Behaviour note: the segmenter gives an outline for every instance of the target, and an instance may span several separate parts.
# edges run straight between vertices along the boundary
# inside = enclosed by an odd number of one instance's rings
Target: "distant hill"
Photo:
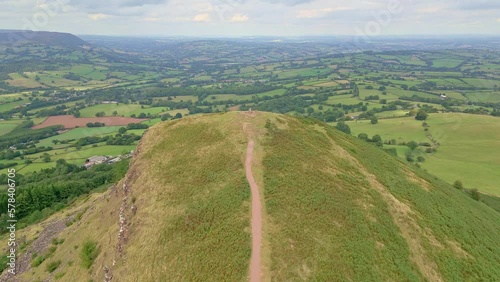
[[[69,281],[248,281],[251,257],[257,250],[261,250],[259,269],[264,281],[497,281],[500,276],[500,213],[419,169],[409,166],[372,145],[347,135],[319,122],[284,115],[256,112],[232,112],[228,113],[190,117],[158,124],[148,130],[141,141],[125,178],[102,195],[93,195],[69,210],[64,210],[40,225],[17,231],[17,237],[26,239],[24,271],[17,276],[18,281],[53,281],[55,276]],[[255,218],[251,208],[256,198],[262,202],[262,214],[257,217],[262,226],[262,244],[252,245]],[[251,193],[250,183],[256,183],[261,195]],[[249,181],[249,167],[255,181]],[[5,237],[0,243],[7,245]]]
[[[78,37],[74,35],[67,33],[50,32],[42,31],[32,31],[10,30],[0,30],[0,44],[5,44],[20,45],[30,43],[34,43],[67,47],[80,47],[86,45],[87,43]]]

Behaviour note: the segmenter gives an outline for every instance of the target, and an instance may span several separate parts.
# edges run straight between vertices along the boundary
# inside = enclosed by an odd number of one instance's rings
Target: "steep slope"
[[[19,45],[30,43],[35,43],[47,45],[57,46],[70,47],[74,48],[79,47],[86,45],[86,42],[76,36],[72,34],[66,33],[51,32],[41,31],[31,31],[9,30],[0,30],[0,44]]]
[[[453,281],[474,280],[493,281],[500,276],[500,214],[422,171],[411,168],[375,147],[313,121],[261,112],[232,113],[192,117],[160,124],[149,129],[138,148],[125,179],[103,195],[92,197],[73,211],[67,211],[50,220],[75,217],[79,220],[56,235],[64,240],[47,260],[18,276],[21,281],[53,280],[57,277],[65,281],[218,281],[301,281]],[[30,241],[45,234],[39,228],[20,231]],[[252,254],[259,253],[256,270],[251,278],[250,265]],[[260,221],[262,242],[255,243],[257,229],[253,225],[254,220]],[[256,195],[260,195],[261,213],[254,213]],[[49,273],[50,263],[61,261],[55,272]]]

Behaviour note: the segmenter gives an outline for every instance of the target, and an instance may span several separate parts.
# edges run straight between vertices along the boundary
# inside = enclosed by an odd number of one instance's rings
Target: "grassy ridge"
[[[380,196],[374,190],[364,194],[369,185],[362,175],[356,168],[334,154],[334,145],[325,134],[292,119],[287,119],[289,130],[273,130],[265,147],[267,153],[264,159],[265,173],[265,200],[269,215],[274,226],[270,232],[272,253],[272,267],[273,277],[278,281],[286,281],[299,277],[313,281],[371,281],[392,278],[398,281],[409,280],[418,281],[421,277],[410,261],[408,248],[396,227],[387,213],[387,208]],[[366,204],[376,206],[378,212],[367,217],[361,207]],[[377,250],[378,245],[388,246],[381,251]]]
[[[266,203],[269,215],[274,225],[271,231],[272,265],[273,277],[281,281],[301,277],[308,280],[331,281],[351,280],[356,281],[420,281],[424,279],[433,280],[456,281],[484,279],[492,280],[499,275],[500,248],[495,242],[500,230],[500,215],[484,204],[472,200],[464,194],[420,171],[414,172],[390,156],[366,144],[328,128],[317,125],[308,125],[289,118],[287,130],[272,130],[266,147],[265,171]],[[378,185],[384,188],[383,192],[373,188]],[[366,175],[374,175],[374,180]]]
[[[163,135],[163,139],[151,146],[147,144],[141,145],[142,155],[135,164],[143,173],[133,186],[142,190],[136,192],[138,202],[153,195],[156,200],[151,207],[142,207],[154,215],[157,227],[152,230],[147,227],[136,226],[138,233],[129,244],[128,259],[136,261],[144,260],[143,254],[148,252],[148,261],[141,265],[142,273],[135,273],[136,265],[123,268],[124,278],[131,279],[135,277],[143,281],[158,281],[162,280],[175,281],[245,281],[250,255],[250,234],[245,230],[249,223],[249,188],[244,175],[242,157],[245,146],[244,142],[234,144],[234,139],[244,138],[241,132],[231,136],[232,130],[225,130],[220,120],[228,117],[219,116],[198,118],[196,122],[182,121],[182,126],[174,122],[160,125],[154,128],[150,136]],[[146,237],[148,244],[143,248],[137,249],[138,244]],[[158,268],[158,263],[164,267]],[[136,220],[140,222],[140,216]]]
[[[271,281],[494,281],[499,275],[500,247],[497,243],[497,236],[500,232],[500,213],[421,170],[415,170],[375,147],[318,122],[267,113],[232,113],[191,117],[159,124],[149,129],[137,149],[138,154],[132,161],[126,178],[101,197],[89,197],[88,202],[54,215],[68,220],[71,214],[76,215],[72,225],[58,235],[62,242],[52,254],[62,262],[55,271],[55,275],[64,275],[65,281],[104,280],[104,267],[108,268],[116,281],[247,281],[251,250],[250,221],[250,193],[244,170],[244,160],[249,134],[256,142],[256,161],[254,173],[262,191],[264,210],[263,273]],[[48,260],[21,276],[29,281],[43,281],[48,275]],[[128,203],[123,210],[127,222],[124,241],[118,241],[119,215],[124,203]],[[38,225],[21,230],[18,236],[27,236],[31,242],[43,228]],[[85,244],[91,240],[97,253],[87,256]],[[123,246],[123,257],[118,255],[117,245]]]

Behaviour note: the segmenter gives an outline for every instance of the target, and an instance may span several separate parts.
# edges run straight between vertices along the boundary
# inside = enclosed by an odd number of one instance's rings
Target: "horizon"
[[[69,0],[6,0],[0,13],[0,25],[3,29],[24,30],[57,30],[68,33],[84,35],[125,36],[143,35],[150,37],[181,36],[204,37],[279,36],[285,37],[318,36],[361,36],[372,37],[385,36],[432,35],[436,36],[447,35],[479,34],[489,36],[500,35],[500,3],[491,0],[473,1],[462,1],[446,0],[439,3],[393,0],[388,3],[381,0],[340,0],[333,3],[327,0],[192,0],[181,2],[180,0],[114,1],[109,2]]]
[[[215,34],[197,35],[187,35],[149,34],[145,35],[135,34],[103,34],[81,33],[76,33],[57,30],[44,30],[0,29],[0,32],[4,31],[15,32],[42,32],[55,33],[70,34],[84,37],[88,36],[105,37],[128,38],[147,38],[151,39],[158,38],[197,38],[220,39],[234,39],[265,38],[282,38],[286,39],[301,38],[341,38],[364,37],[363,35],[349,34],[328,34],[308,35],[304,34],[290,35],[266,35],[262,34],[246,35],[219,35]],[[407,38],[424,39],[433,39],[437,37],[442,39],[455,38],[500,38],[500,34],[482,34],[464,33],[462,34],[459,33],[455,34],[391,34],[371,36],[369,38],[378,39]]]

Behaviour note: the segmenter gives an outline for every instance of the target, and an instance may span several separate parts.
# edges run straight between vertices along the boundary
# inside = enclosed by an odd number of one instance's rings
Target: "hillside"
[[[25,240],[21,251],[19,281],[198,281],[248,281],[252,262],[252,275],[260,272],[264,281],[493,281],[500,276],[500,214],[482,203],[476,201],[437,178],[407,165],[373,146],[320,123],[285,115],[257,112],[230,112],[230,113],[199,116],[161,123],[149,129],[139,145],[125,178],[106,192],[75,201],[74,206],[53,216],[42,224],[19,230],[17,236]],[[6,237],[2,237],[0,243],[6,247]],[[6,281],[5,272],[0,281]],[[251,281],[260,281],[255,275]],[[260,257],[251,256],[260,252]]]
[[[87,44],[86,42],[76,36],[72,34],[66,33],[51,32],[39,31],[31,31],[9,30],[0,30],[0,44],[19,45],[30,43],[34,43],[47,45],[69,47],[80,47]]]

